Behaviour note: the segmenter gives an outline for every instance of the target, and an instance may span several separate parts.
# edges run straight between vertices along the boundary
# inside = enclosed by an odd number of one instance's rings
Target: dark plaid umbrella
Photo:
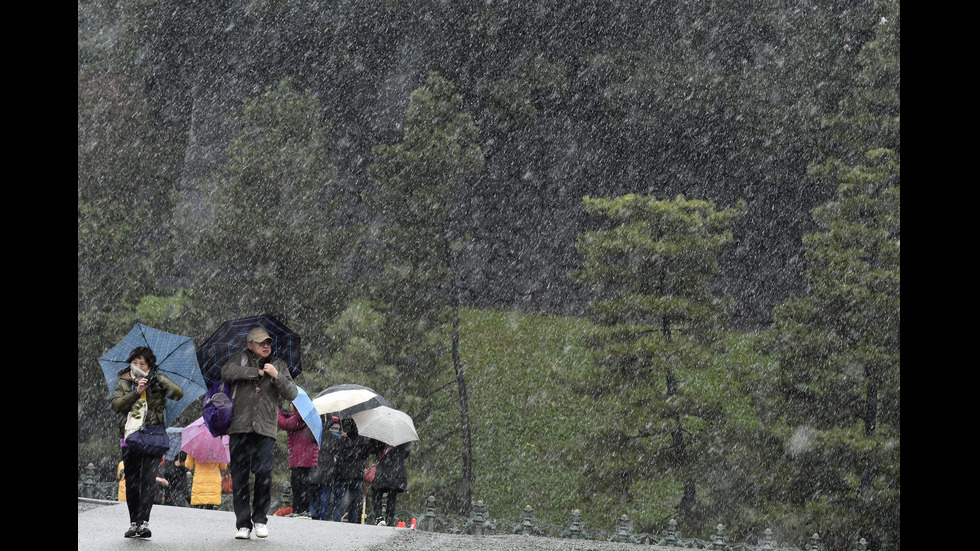
[[[246,340],[248,331],[252,328],[258,326],[266,330],[273,339],[272,357],[281,359],[286,362],[290,375],[295,379],[302,371],[300,361],[300,336],[270,314],[259,315],[226,321],[197,349],[197,358],[204,378],[208,386],[221,379],[221,367],[233,354],[246,350]]]

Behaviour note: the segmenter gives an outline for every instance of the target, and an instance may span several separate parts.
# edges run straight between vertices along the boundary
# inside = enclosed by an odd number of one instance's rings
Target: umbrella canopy
[[[321,417],[308,394],[305,390],[297,385],[298,395],[292,402],[296,409],[315,437],[318,445],[322,445],[321,438],[322,436],[323,422]]]
[[[358,434],[380,441],[392,446],[397,446],[407,442],[420,440],[412,419],[406,412],[384,406],[353,413],[351,416],[357,427]]]
[[[99,359],[100,364],[111,396],[114,391],[119,371],[128,366],[127,360],[131,352],[138,347],[150,347],[157,359],[157,369],[184,390],[182,400],[166,400],[165,421],[168,426],[192,403],[206,392],[207,388],[199,366],[191,338],[166,332],[137,323],[123,339]]]
[[[279,358],[286,362],[290,375],[295,379],[302,371],[300,361],[300,336],[270,314],[259,315],[226,321],[197,349],[197,358],[207,387],[220,380],[222,367],[230,356],[247,348],[247,334],[250,329],[257,326],[264,328],[273,339],[272,352],[273,357]]]
[[[187,453],[200,463],[230,463],[229,436],[213,437],[204,422],[204,418],[201,417],[182,429],[181,438],[181,450]]]
[[[164,456],[167,461],[172,461],[176,459],[181,450],[181,441],[182,443],[181,435],[182,427],[167,427],[166,432],[170,443],[170,447]]]
[[[342,418],[347,418],[356,412],[383,406],[391,407],[390,403],[372,389],[365,386],[354,384],[344,384],[329,387],[316,395],[312,401],[318,414],[330,414]]]

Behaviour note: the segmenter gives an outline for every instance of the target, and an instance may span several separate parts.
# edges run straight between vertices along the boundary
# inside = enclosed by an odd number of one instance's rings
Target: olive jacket
[[[165,424],[164,413],[167,399],[178,400],[183,399],[183,389],[160,372],[153,372],[152,375],[155,380],[146,391],[146,397],[147,409],[144,424],[151,425],[160,425]],[[129,366],[119,371],[119,377],[110,404],[112,410],[120,414],[119,430],[120,439],[124,437],[126,418],[129,412],[133,410],[138,410],[140,394],[136,392],[136,384],[131,375]]]
[[[232,419],[228,434],[253,432],[272,438],[276,438],[278,427],[278,405],[280,400],[293,401],[299,393],[284,361],[273,356],[261,363],[272,363],[278,371],[278,377],[274,379],[267,375],[259,377],[259,360],[250,350],[232,355],[221,369],[222,380],[229,381],[234,402]]]

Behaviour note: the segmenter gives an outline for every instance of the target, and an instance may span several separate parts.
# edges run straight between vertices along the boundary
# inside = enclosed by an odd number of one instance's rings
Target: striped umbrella
[[[392,407],[390,403],[374,390],[365,386],[354,384],[344,384],[329,387],[318,393],[313,399],[313,403],[318,413],[322,415],[329,414],[341,418],[349,418],[354,413],[381,406]]]

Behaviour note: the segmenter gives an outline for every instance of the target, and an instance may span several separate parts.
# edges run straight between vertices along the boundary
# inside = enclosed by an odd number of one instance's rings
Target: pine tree
[[[389,384],[409,410],[420,412],[446,366],[446,353],[450,354],[455,374],[463,437],[462,470],[458,507],[462,512],[469,508],[472,479],[471,445],[466,388],[459,348],[459,277],[458,256],[463,236],[458,235],[459,217],[464,215],[455,201],[457,190],[471,179],[483,167],[484,159],[478,143],[478,130],[470,116],[462,111],[462,101],[451,82],[435,73],[430,73],[425,84],[412,93],[406,117],[402,142],[391,145],[380,145],[374,148],[375,161],[367,169],[374,190],[363,197],[382,222],[377,234],[377,262],[384,267],[372,294],[374,306],[384,317],[382,356],[386,363],[396,368],[398,380]],[[452,334],[448,344],[441,338],[448,325]]]
[[[780,362],[781,374],[778,384],[790,432],[785,435],[790,478],[786,490],[788,502],[802,509],[804,516],[819,524],[820,531],[839,539],[834,546],[845,546],[863,536],[877,549],[898,549],[900,506],[900,209],[899,166],[890,150],[870,151],[867,166],[849,167],[835,160],[820,167],[820,172],[839,179],[838,199],[815,209],[814,216],[822,231],[806,236],[807,292],[780,305],[776,310],[769,343]]]
[[[709,282],[720,273],[718,258],[721,248],[731,241],[730,226],[743,214],[744,204],[718,211],[711,202],[685,199],[682,195],[669,202],[649,196],[628,195],[611,199],[584,198],[586,212],[611,223],[614,227],[582,233],[576,245],[585,258],[585,266],[571,275],[591,288],[593,295],[588,312],[597,329],[591,340],[597,370],[584,386],[594,399],[607,401],[609,416],[603,419],[598,433],[589,437],[594,460],[587,477],[622,504],[632,504],[649,480],[676,480],[680,486],[676,512],[683,520],[697,521],[697,485],[703,474],[699,457],[705,447],[704,432],[718,410],[699,398],[696,388],[689,386],[709,360],[710,349],[731,302],[713,292]]]

